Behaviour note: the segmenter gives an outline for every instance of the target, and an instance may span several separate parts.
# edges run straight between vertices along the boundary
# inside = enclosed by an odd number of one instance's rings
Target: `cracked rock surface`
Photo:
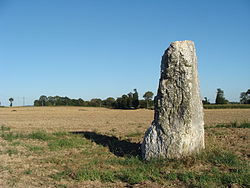
[[[142,151],[142,157],[146,160],[154,158],[180,158],[197,153],[204,148],[204,132],[203,109],[200,93],[198,75],[196,49],[193,41],[177,41],[171,43],[169,47],[165,52],[162,58],[161,65],[161,74],[157,96],[155,98],[155,112],[154,119],[150,128],[146,131],[143,142],[141,147]]]

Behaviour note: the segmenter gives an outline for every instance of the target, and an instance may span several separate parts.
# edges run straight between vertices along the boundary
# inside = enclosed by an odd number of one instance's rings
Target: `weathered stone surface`
[[[162,58],[161,65],[161,75],[159,83],[158,93],[155,99],[155,111],[154,120],[150,128],[146,131],[144,139],[141,147],[142,151],[142,157],[147,160],[154,158],[180,158],[197,153],[204,148],[204,132],[203,109],[200,95],[199,86],[196,51],[195,49],[194,42],[190,41],[178,41],[171,43],[170,47],[166,50]]]

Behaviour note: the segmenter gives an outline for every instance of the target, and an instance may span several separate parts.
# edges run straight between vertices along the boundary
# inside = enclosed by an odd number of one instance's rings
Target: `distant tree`
[[[245,104],[250,104],[250,90],[249,88],[246,92],[242,92],[240,95],[240,103]]]
[[[87,107],[91,106],[90,103],[90,101],[84,101],[84,106],[88,106]]]
[[[79,97],[78,102],[79,106],[85,106],[86,105],[84,100],[80,98]]]
[[[49,106],[55,106],[56,104],[56,98],[51,96],[48,97],[48,101],[47,101]]]
[[[66,107],[67,106],[72,106],[73,105],[71,99],[65,96],[63,99],[64,99]]]
[[[229,102],[225,99],[224,95],[224,91],[222,89],[218,88],[217,91],[217,93],[215,103],[218,104],[226,104]]]
[[[139,100],[140,105],[139,103],[140,108],[147,108],[147,104],[145,100]]]
[[[56,102],[56,105],[59,106],[71,106],[72,104],[71,103],[71,99],[65,96],[66,97],[62,97],[56,96],[56,100],[55,98]]]
[[[105,100],[103,100],[103,106],[107,107],[108,108],[114,108],[115,106],[116,101],[113,97],[109,97]]]
[[[129,99],[128,95],[124,95],[126,94],[122,95],[121,108],[124,109],[129,109],[129,105],[128,107],[129,101],[128,103]]]
[[[202,103],[205,104],[210,104],[209,99],[206,97],[205,96],[203,101],[202,99]]]
[[[138,109],[139,107],[139,96],[137,90],[138,89],[134,89],[133,97],[132,106],[135,108],[133,109]]]
[[[90,102],[90,106],[97,107],[101,107],[102,101],[101,99],[95,98],[93,99],[91,99]]]
[[[75,106],[80,106],[79,103],[78,99],[70,99],[70,105]]]
[[[128,95],[127,102],[127,108],[132,108],[133,106],[133,93],[131,92],[129,93],[128,93],[127,97]]]
[[[12,104],[14,100],[13,98],[9,98],[10,103],[10,107],[12,107]]]
[[[40,96],[39,100],[41,104],[41,106],[46,106],[46,104],[48,100],[47,96],[43,95],[41,96]]]
[[[116,101],[115,102],[115,108],[120,108],[122,101],[121,103],[122,99],[121,97],[117,97]]]
[[[145,92],[145,94],[143,96],[144,100],[145,98],[146,104],[146,108],[149,108],[149,101],[151,101],[153,97],[154,94],[152,93],[154,92],[149,91]]]
[[[54,105],[57,106],[62,105],[60,104],[61,102],[61,97],[59,96],[55,96],[53,97]]]
[[[41,106],[41,104],[39,100],[35,100],[34,102],[34,106]]]
[[[87,106],[91,103],[89,101],[85,101],[80,98],[78,99],[71,99],[68,97],[52,96],[46,97],[45,95],[41,95],[39,99],[34,101],[34,106]]]
[[[121,96],[123,97],[119,97],[117,98],[115,108],[122,109],[129,109],[128,104],[128,99],[129,97],[128,96],[124,94],[124,95]]]
[[[134,89],[134,93],[131,92],[127,94],[122,95],[122,97],[118,97],[115,102],[114,108],[123,109],[132,109],[132,108],[136,109],[140,106],[139,105],[138,93],[136,89]]]

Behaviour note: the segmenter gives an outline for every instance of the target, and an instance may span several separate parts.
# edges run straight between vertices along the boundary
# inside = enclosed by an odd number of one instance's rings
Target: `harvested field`
[[[185,187],[189,186],[204,187],[225,187],[230,186],[245,187],[250,186],[249,172],[250,150],[250,134],[249,123],[243,128],[237,128],[244,122],[250,122],[250,109],[213,109],[205,110],[205,128],[206,149],[200,156],[179,161],[160,161],[149,163],[145,163],[139,159],[138,147],[145,131],[149,126],[153,118],[153,110],[115,110],[102,108],[70,107],[15,107],[11,108],[0,108],[0,124],[1,128],[0,147],[0,187]],[[74,132],[79,134],[71,134],[67,132]]]
[[[0,108],[0,125],[5,125],[16,131],[29,132],[36,130],[43,130],[51,132],[58,131],[97,131],[103,133],[111,133],[115,132],[119,135],[123,135],[138,131],[139,132],[144,132],[149,126],[153,118],[153,110],[147,110],[143,109],[137,110],[116,110],[103,108],[83,107],[15,107],[11,108]],[[239,122],[250,122],[250,109],[208,109],[204,110],[205,118],[205,126],[211,126],[222,123]]]

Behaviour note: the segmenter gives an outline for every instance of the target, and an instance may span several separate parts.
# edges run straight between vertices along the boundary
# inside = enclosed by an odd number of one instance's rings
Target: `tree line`
[[[104,100],[97,98],[91,99],[90,101],[86,101],[80,98],[78,99],[71,99],[67,97],[55,96],[48,96],[48,97],[44,95],[40,96],[40,98],[34,101],[34,106],[79,106],[102,107],[122,109],[129,109],[146,108],[150,108],[150,109],[154,107],[153,96],[154,96],[153,92],[149,91],[145,92],[143,96],[144,100],[139,100],[139,96],[137,91],[135,88],[134,91],[127,94],[125,94],[120,97],[116,99],[112,97],[108,97],[108,98]],[[216,94],[215,104],[229,104],[230,102],[226,99],[224,95],[224,91],[220,88],[218,88]],[[240,95],[240,104],[250,104],[250,89],[249,89],[245,92],[241,92]],[[202,99],[203,104],[211,104],[208,98],[204,97],[203,101]],[[15,99],[11,97],[10,99],[9,97],[10,107],[13,105],[14,100]],[[0,101],[0,105],[1,107],[1,103]],[[232,102],[230,103],[234,103],[236,102]]]
[[[216,95],[215,104],[229,104],[230,102],[226,99],[224,95],[224,91],[220,88],[218,88],[217,91]],[[240,104],[250,104],[250,89],[249,89],[245,92],[241,92],[240,95]],[[204,97],[203,101],[202,99],[203,104],[211,104],[208,98],[206,97]]]
[[[48,97],[44,95],[40,96],[39,99],[35,100],[34,102],[34,106],[75,106],[96,107],[103,107],[121,109],[128,109],[149,108],[153,108],[154,103],[152,99],[154,95],[152,91],[147,91],[143,96],[144,100],[139,100],[139,96],[138,91],[135,89],[131,92],[127,94],[122,95],[122,96],[117,98],[109,97],[107,99],[103,100],[98,98],[94,98],[89,101],[86,101],[80,98],[78,99],[71,99],[68,97],[52,96],[48,96]]]

